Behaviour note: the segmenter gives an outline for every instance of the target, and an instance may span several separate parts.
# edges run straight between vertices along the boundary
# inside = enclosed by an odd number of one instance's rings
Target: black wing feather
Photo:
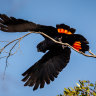
[[[17,19],[13,17],[8,17],[8,16],[4,14],[0,14],[0,30],[7,32],[24,32],[34,29],[36,29],[37,26],[38,25],[32,22],[30,22],[26,20],[21,19]]]
[[[22,81],[26,82],[25,85],[26,86],[34,86],[33,90],[36,90],[39,86],[40,84],[40,88],[43,88],[46,81],[47,84],[50,84],[50,81],[54,81],[54,78],[58,78],[57,77],[60,71],[62,71],[62,69],[66,66],[69,61],[70,57],[70,49],[68,48],[64,48],[66,49],[52,50],[51,52],[51,50],[48,52],[37,62],[26,71],[22,74],[24,77],[22,80]]]
[[[51,34],[51,36],[58,33],[56,33],[57,31],[57,29],[51,26],[47,26],[38,24],[25,20],[21,19],[17,19],[13,17],[8,17],[8,16],[4,14],[0,14],[0,30],[1,30],[5,32],[24,32],[31,31],[40,32],[38,31],[43,32],[50,36]]]

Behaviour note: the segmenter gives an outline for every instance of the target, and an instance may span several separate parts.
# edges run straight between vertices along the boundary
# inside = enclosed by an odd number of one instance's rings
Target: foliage
[[[89,82],[91,81],[87,81],[83,80],[84,81],[79,80],[79,83],[75,83],[78,85],[73,88],[64,88],[64,94],[62,95],[56,95],[59,96],[96,96],[96,82],[95,84],[91,83]]]

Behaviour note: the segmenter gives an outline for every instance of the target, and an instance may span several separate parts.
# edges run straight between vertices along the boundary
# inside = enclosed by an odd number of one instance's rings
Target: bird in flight
[[[45,84],[45,83],[50,84],[50,81],[54,81],[54,79],[58,77],[59,72],[61,72],[63,68],[65,68],[68,63],[70,59],[70,57],[71,51],[69,47],[58,44],[54,42],[48,38],[42,35],[44,38],[44,40],[37,45],[37,48],[38,52],[42,52],[46,54],[38,61],[22,74],[25,77],[21,80],[25,82],[24,86],[34,86],[33,90],[36,90],[38,87],[43,88]],[[63,43],[67,43],[74,47],[76,50],[80,51],[85,52],[89,50],[89,43],[86,38],[79,34],[75,34],[75,30],[76,31],[74,28],[70,28],[70,26],[63,24],[57,24],[56,27],[51,26],[47,26],[38,24],[25,20],[21,19],[17,19],[13,17],[8,17],[8,16],[4,14],[0,14],[0,30],[6,32],[24,32],[31,31],[38,32],[42,32],[46,34],[54,39],[58,41],[62,41]]]

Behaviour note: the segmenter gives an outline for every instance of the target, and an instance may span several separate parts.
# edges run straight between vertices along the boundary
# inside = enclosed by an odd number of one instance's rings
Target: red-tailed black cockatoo
[[[34,86],[33,90],[36,90],[40,85],[40,88],[43,88],[45,83],[50,84],[50,81],[54,81],[54,80],[62,70],[68,63],[70,59],[70,55],[71,51],[67,46],[63,46],[59,44],[57,44],[51,40],[44,36],[44,40],[37,45],[37,50],[40,52],[46,52],[44,56],[38,61],[33,65],[26,71],[22,74],[25,77],[21,80],[25,82],[24,86]],[[0,14],[0,30],[6,32],[24,32],[31,31],[38,32],[42,32],[48,35],[54,39],[58,41],[59,41],[60,37],[63,43],[67,43],[74,47],[76,50],[84,52],[89,50],[89,44],[87,40],[82,35],[78,34],[74,34],[76,30],[73,28],[69,28],[71,27],[64,24],[57,24],[56,27],[51,26],[47,26],[38,24],[25,20],[21,19],[17,19],[13,17],[8,17],[8,16],[4,14]]]

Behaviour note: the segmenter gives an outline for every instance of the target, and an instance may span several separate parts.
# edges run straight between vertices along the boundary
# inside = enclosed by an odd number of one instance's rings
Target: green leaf
[[[83,81],[79,80],[79,83],[76,83],[77,84],[77,86],[74,86],[74,88],[70,87],[69,88],[64,88],[64,95],[58,95],[58,96],[96,96],[96,83],[94,84],[94,83],[90,83],[90,81],[87,80],[86,82],[84,79]],[[80,83],[80,84],[79,84]],[[92,88],[93,87],[93,88]]]
[[[77,83],[76,83],[79,88],[81,86]]]
[[[70,91],[67,89],[65,88],[64,87],[65,91],[69,93]]]
[[[94,84],[92,83],[89,84],[91,85],[89,86],[94,87]]]
[[[93,96],[96,96],[96,93],[94,92],[93,91]]]

